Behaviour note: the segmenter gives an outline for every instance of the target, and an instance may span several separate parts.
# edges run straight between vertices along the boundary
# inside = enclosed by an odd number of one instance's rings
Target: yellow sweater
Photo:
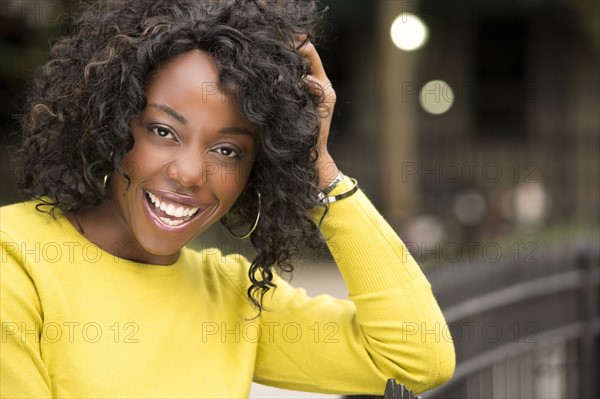
[[[340,300],[324,295],[311,298],[278,277],[276,291],[265,298],[266,310],[259,319],[248,320],[257,314],[246,299],[248,261],[240,256],[225,256],[214,250],[199,252],[184,248],[178,261],[170,266],[147,265],[119,259],[88,242],[62,215],[57,222],[35,210],[33,201],[0,208],[1,254],[1,341],[0,397],[107,398],[247,398],[251,381],[291,389],[330,393],[359,393],[382,394],[386,379],[393,377],[419,393],[449,380],[455,365],[454,351],[444,319],[431,292],[430,285],[399,238],[360,191],[353,196],[333,204],[321,228],[349,289],[350,300]],[[350,183],[346,178],[335,191],[347,190]]]

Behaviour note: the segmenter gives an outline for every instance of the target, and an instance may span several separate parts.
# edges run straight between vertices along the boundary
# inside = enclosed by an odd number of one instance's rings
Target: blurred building
[[[597,71],[599,65],[600,31],[597,1],[452,1],[424,0],[415,1],[330,2],[335,43],[326,43],[326,62],[333,66],[332,80],[340,95],[336,113],[340,123],[334,124],[333,149],[346,164],[345,169],[356,176],[395,227],[420,246],[428,243],[423,234],[457,242],[496,238],[520,232],[533,233],[545,227],[568,223],[596,225],[599,217],[600,144],[598,103],[600,84]],[[410,15],[418,16],[427,32],[421,47],[410,51],[398,49],[390,38],[391,26],[398,17],[408,25]],[[420,34],[406,29],[402,34]]]
[[[451,383],[426,397],[496,398],[521,397],[559,398],[595,396],[599,390],[592,374],[598,369],[598,264],[600,182],[599,64],[600,34],[598,1],[421,1],[354,2],[359,11],[336,22],[368,27],[370,33],[348,31],[350,47],[343,64],[357,81],[349,101],[341,103],[344,122],[334,147],[348,162],[348,168],[363,184],[427,272],[449,322],[457,350],[458,369]],[[371,15],[373,23],[364,22]]]

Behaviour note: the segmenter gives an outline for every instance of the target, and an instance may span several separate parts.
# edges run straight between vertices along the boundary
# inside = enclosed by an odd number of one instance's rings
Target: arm
[[[273,333],[277,340],[259,345],[256,374],[256,381],[282,387],[323,392],[381,394],[387,378],[394,378],[416,392],[428,390],[445,382],[451,377],[455,366],[454,347],[443,316],[432,293],[429,283],[399,237],[373,206],[360,189],[354,196],[332,204],[321,226],[321,231],[349,289],[351,301],[340,301],[327,296],[308,298],[303,290],[295,290],[279,278],[276,283],[278,287],[266,307],[273,312],[264,312],[262,320],[282,329],[281,334]],[[324,190],[337,175],[338,170],[327,149],[327,141],[336,97],[314,46],[309,41],[299,51],[311,63],[311,74],[305,78],[323,88],[324,110],[318,146],[317,168],[319,173],[319,187]],[[352,185],[347,176],[330,195],[335,195],[349,190]],[[289,326],[289,334],[300,328],[301,338],[286,336],[284,327]],[[316,209],[311,216],[316,223],[320,220],[323,209]]]
[[[272,310],[263,313],[262,322],[278,327],[280,331],[273,331],[274,342],[260,342],[257,364],[257,382],[288,388],[325,392],[381,394],[387,378],[394,378],[416,392],[428,390],[447,381],[453,373],[455,360],[453,345],[442,314],[432,293],[428,282],[400,239],[360,190],[354,196],[332,204],[321,228],[323,234],[349,289],[351,301],[336,300],[328,296],[308,298],[303,290],[295,290],[279,278],[277,289],[265,307]],[[351,185],[347,178],[333,193],[346,191]],[[302,337],[296,341],[296,330],[301,331]],[[319,220],[320,212],[315,211],[314,218]]]
[[[27,265],[21,262],[18,245],[7,238],[5,234],[1,232],[0,267],[0,313],[1,329],[0,352],[1,356],[0,365],[0,398],[51,398],[51,392],[49,375],[41,356],[40,349],[40,340],[42,329],[43,315],[38,295],[34,284],[27,269]]]

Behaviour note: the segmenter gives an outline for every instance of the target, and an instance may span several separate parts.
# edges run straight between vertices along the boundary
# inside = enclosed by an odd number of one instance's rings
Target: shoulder
[[[31,200],[29,201],[17,203],[0,207],[0,230],[5,233],[12,235],[19,235],[19,232],[32,233],[40,228],[57,222],[56,218],[53,218],[49,212],[51,207],[47,207],[47,211],[43,207],[44,203],[39,200]]]
[[[50,207],[45,207],[41,200],[31,200],[28,201],[0,207],[0,226],[1,240],[5,243],[9,240],[13,243],[17,243],[21,245],[31,244],[37,246],[43,245],[51,240],[59,240],[70,235],[74,229],[58,210],[57,210],[54,218],[50,213]]]
[[[48,222],[36,208],[36,201],[28,201],[0,207],[0,237],[3,243],[11,239],[21,238],[30,235],[36,231],[42,223]],[[47,219],[51,219],[50,215],[46,214]]]
[[[38,202],[34,200],[29,200],[31,201],[22,202],[6,205],[0,207],[1,223],[0,227],[4,227],[12,222],[21,218],[30,218],[34,211],[35,211],[35,207]]]

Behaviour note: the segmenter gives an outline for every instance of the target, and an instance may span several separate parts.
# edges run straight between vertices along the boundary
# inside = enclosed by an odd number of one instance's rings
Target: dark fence
[[[422,396],[427,398],[596,398],[599,392],[597,378],[600,322],[598,303],[600,252],[599,243],[592,240],[585,240],[579,242],[554,246],[540,251],[533,257],[524,257],[496,263],[451,264],[433,267],[427,273],[448,322],[448,327],[439,333],[438,339],[454,339],[457,357],[457,367],[451,382]],[[431,333],[423,338],[429,339],[436,335]]]
[[[425,270],[449,325],[438,329],[422,331],[422,339],[452,339],[456,347],[457,367],[454,376],[446,385],[421,395],[423,399],[544,398],[596,398],[600,392],[597,378],[600,323],[599,312],[600,244],[597,239],[587,239],[575,242],[539,247],[532,256],[512,256],[497,262],[483,262],[455,263],[433,266]],[[375,398],[367,396],[355,396],[351,398]]]

